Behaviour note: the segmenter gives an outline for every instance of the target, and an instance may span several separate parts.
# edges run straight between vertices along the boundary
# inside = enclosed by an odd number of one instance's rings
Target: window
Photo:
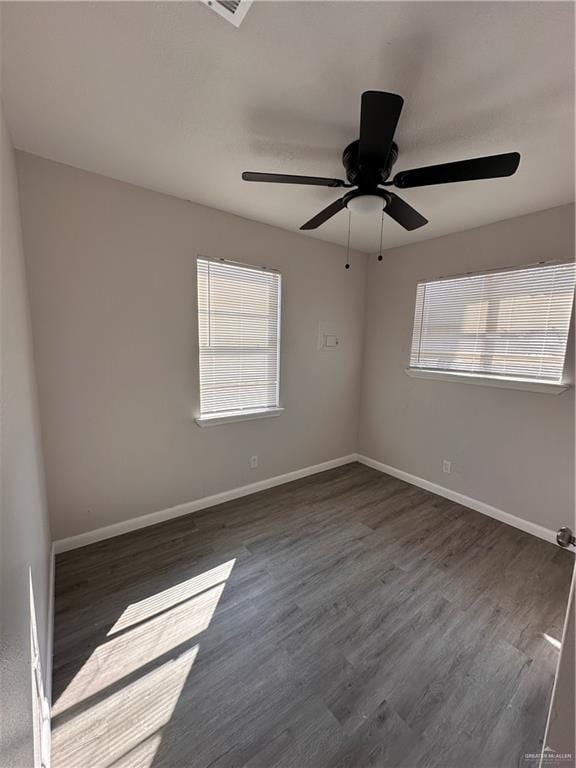
[[[221,421],[275,414],[279,413],[279,372],[281,275],[276,271],[199,257],[197,265],[199,337],[200,399],[200,423],[217,423]]]
[[[503,380],[561,384],[574,295],[575,265],[570,262],[502,270],[427,281],[418,283],[409,371],[431,371],[487,377]]]

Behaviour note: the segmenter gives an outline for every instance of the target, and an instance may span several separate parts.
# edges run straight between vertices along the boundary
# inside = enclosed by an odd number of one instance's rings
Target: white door
[[[573,768],[576,764],[576,724],[575,683],[576,679],[575,658],[576,651],[575,640],[575,626],[576,618],[574,606],[575,570],[573,574],[567,612],[562,640],[562,644],[551,702],[544,742],[545,747],[540,762],[540,768]]]

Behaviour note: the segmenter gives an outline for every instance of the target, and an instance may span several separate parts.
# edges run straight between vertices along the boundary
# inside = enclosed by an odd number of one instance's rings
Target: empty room
[[[168,2],[24,2],[0,2],[0,768],[575,768],[574,559],[576,550],[574,416],[575,5],[571,2],[200,0]]]

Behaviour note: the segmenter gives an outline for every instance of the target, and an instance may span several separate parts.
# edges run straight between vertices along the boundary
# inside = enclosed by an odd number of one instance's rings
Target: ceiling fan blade
[[[393,183],[396,187],[403,188],[416,187],[474,180],[511,176],[516,172],[520,161],[520,153],[509,153],[425,167],[401,172],[395,175]]]
[[[338,179],[319,177],[281,174],[275,174],[252,172],[242,172],[242,179],[246,181],[275,183],[294,184],[334,187],[345,186],[345,182]]]
[[[333,216],[345,207],[346,207],[345,198],[340,198],[328,206],[317,214],[310,220],[300,227],[300,230],[308,230],[315,229]]]
[[[402,97],[396,94],[377,91],[367,91],[362,94],[361,105],[360,134],[359,142],[358,159],[360,165],[374,164],[378,167],[384,167],[388,157],[404,101]]]
[[[387,214],[408,231],[417,229],[427,224],[429,221],[411,206],[395,194],[391,192],[387,192],[388,201],[384,210]]]

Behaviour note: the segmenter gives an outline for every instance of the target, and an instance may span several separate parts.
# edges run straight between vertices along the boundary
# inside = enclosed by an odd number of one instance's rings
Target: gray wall
[[[344,249],[25,154],[17,154],[45,447],[48,495],[54,538],[60,539],[357,451],[551,529],[573,522],[573,390],[557,395],[489,388],[459,383],[411,379],[403,372],[408,362],[416,284],[420,278],[573,256],[573,207],[566,206],[386,252],[382,264],[371,258],[365,280],[365,256],[354,254],[352,271],[344,271]],[[278,418],[200,429],[191,418],[198,406],[195,259],[197,253],[278,267],[283,272],[282,401],[287,411]],[[331,323],[343,336],[339,352],[323,352],[317,349],[318,324]],[[453,461],[453,474],[441,473],[443,458]],[[260,457],[260,467],[249,470],[249,456]]]
[[[17,184],[12,145],[2,117],[0,103],[0,285],[0,568],[0,719],[2,723],[0,765],[6,768],[29,768],[34,765],[33,720],[30,644],[30,577],[33,585],[36,618],[44,674],[47,670],[45,654],[48,628],[48,595],[50,536],[44,497],[44,486],[37,412],[29,317],[25,281]]]
[[[364,364],[360,422],[359,452],[379,461],[467,495],[550,529],[574,523],[574,389],[558,395],[474,386],[469,384],[408,378],[404,371],[408,364],[417,280],[438,276],[553,259],[569,259],[574,257],[574,207],[564,206],[385,252],[382,264],[370,263],[367,276]],[[442,474],[442,459],[453,461],[452,474]]]
[[[48,499],[55,540],[352,453],[356,449],[362,340],[365,255],[353,254],[353,268],[345,271],[345,249],[29,155],[18,154],[18,164],[45,449]],[[287,410],[278,417],[200,429],[191,418],[198,406],[195,256],[199,254],[280,268],[283,276],[281,403]],[[338,352],[317,349],[318,323],[331,323],[343,336]],[[250,470],[249,456],[259,455],[260,467]]]

